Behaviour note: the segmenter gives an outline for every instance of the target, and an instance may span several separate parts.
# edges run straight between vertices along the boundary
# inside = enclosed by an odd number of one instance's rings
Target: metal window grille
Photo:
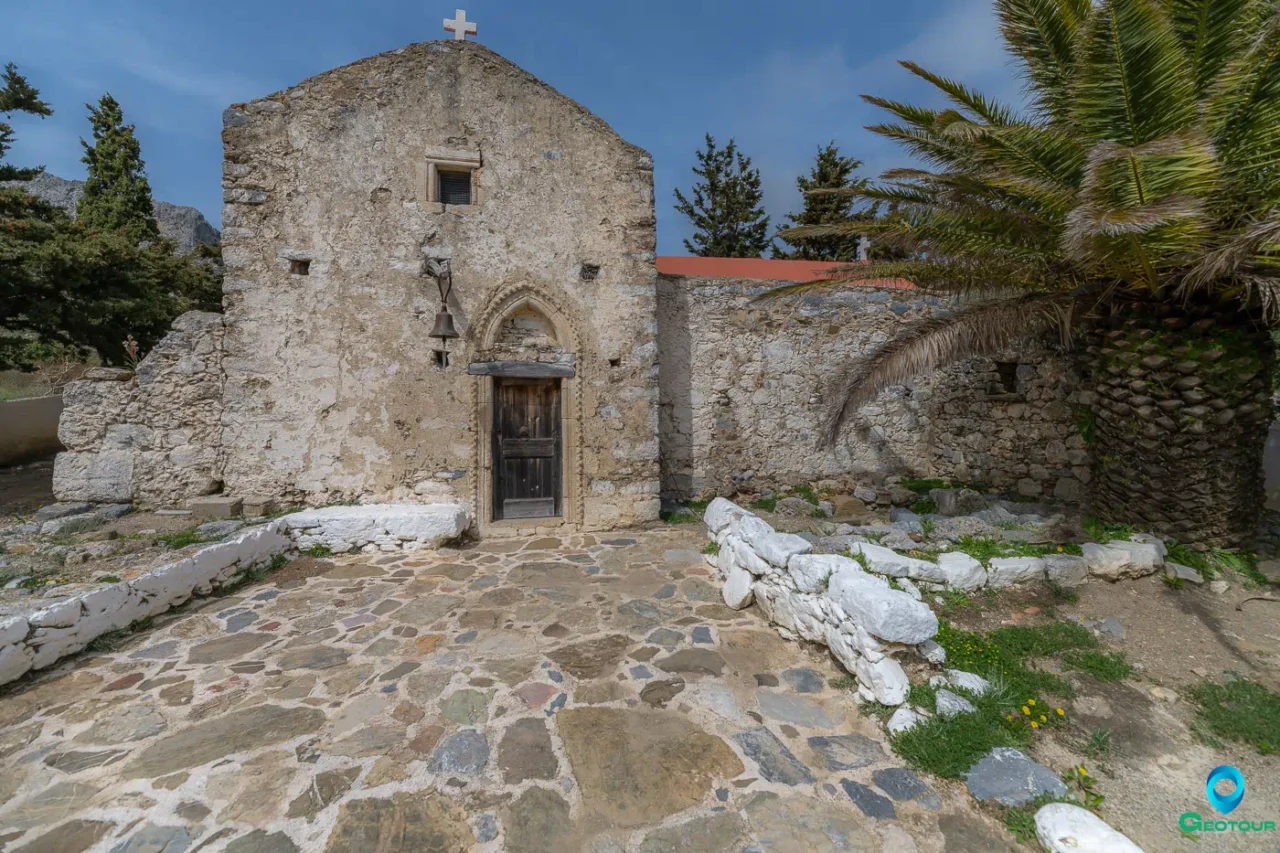
[[[471,189],[471,173],[464,171],[459,172],[439,171],[438,200],[445,205],[471,205],[472,194]]]

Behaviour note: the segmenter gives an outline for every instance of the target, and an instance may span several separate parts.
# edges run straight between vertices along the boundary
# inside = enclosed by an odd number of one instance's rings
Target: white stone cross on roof
[[[455,40],[464,40],[467,34],[478,34],[478,25],[474,22],[467,21],[465,10],[457,9],[455,19],[444,19],[443,23],[445,31],[452,32]]]

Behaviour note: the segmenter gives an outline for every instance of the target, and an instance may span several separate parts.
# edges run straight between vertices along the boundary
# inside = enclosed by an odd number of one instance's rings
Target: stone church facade
[[[864,410],[836,447],[818,448],[818,431],[836,374],[915,320],[937,315],[947,306],[902,287],[873,287],[771,303],[753,302],[773,281],[658,271],[651,158],[585,109],[476,42],[419,43],[319,75],[283,92],[226,110],[224,118],[224,313],[186,315],[133,373],[105,370],[68,387],[54,485],[59,498],[173,505],[206,494],[319,505],[343,501],[465,501],[482,534],[533,524],[595,530],[656,520],[661,499],[820,479],[849,480],[895,473],[957,477],[1072,499],[1088,477],[1087,454],[1071,423],[1072,376],[1063,359],[1037,348],[1013,365],[977,362],[890,393]],[[459,337],[433,338],[442,282],[451,283],[447,307]]]

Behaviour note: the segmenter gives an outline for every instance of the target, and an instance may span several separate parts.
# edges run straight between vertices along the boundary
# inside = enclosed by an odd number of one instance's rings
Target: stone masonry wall
[[[449,41],[416,44],[320,75],[278,94],[227,109],[224,118],[224,246],[227,331],[223,446],[226,490],[323,504],[344,498],[411,501],[427,495],[479,502],[488,486],[481,410],[489,377],[468,375],[467,363],[511,354],[510,335],[496,333],[517,313],[516,332],[555,329],[556,341],[533,341],[526,348],[562,352],[578,373],[565,382],[566,479],[577,492],[582,524],[596,529],[656,518],[659,505],[652,160],[589,112],[478,43]],[[445,151],[476,157],[473,205],[447,206],[431,201],[425,169]],[[435,280],[423,272],[426,259],[451,260],[454,286],[450,307],[462,337],[450,343],[450,367],[437,368],[430,332],[439,301]],[[291,261],[309,261],[308,275],[291,273]]]
[[[101,368],[64,388],[64,410],[59,425],[59,438],[67,450],[56,457],[53,486],[59,500],[116,502],[136,500],[162,504],[219,491],[221,478],[218,460],[221,436],[223,315],[192,311],[176,319],[171,332],[139,363],[136,372]]]
[[[870,356],[912,322],[948,315],[949,307],[940,300],[908,289],[869,287],[752,302],[780,282],[664,277],[659,278],[659,325],[663,494],[674,499],[828,479],[882,478],[890,473],[953,478],[1077,501],[1088,478],[1088,458],[1067,401],[1076,381],[1060,353],[1034,341],[1005,358],[1016,363],[1016,389],[1007,394],[994,360],[978,359],[888,390],[858,412],[832,447],[820,443],[822,426],[833,400],[832,387],[846,368]]]

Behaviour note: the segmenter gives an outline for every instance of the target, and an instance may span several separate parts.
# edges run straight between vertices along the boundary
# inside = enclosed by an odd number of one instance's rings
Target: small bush
[[[1134,667],[1126,661],[1124,654],[1119,652],[1111,653],[1090,650],[1071,652],[1063,656],[1064,666],[1068,669],[1092,674],[1098,681],[1107,682],[1124,680],[1132,674]]]
[[[921,495],[927,495],[931,490],[936,489],[956,488],[962,485],[953,481],[944,479],[907,479],[899,482],[900,485],[909,490]]]
[[[923,498],[914,502],[910,507],[911,511],[919,515],[923,515],[932,514],[937,512],[937,503],[931,498]]]
[[[803,484],[795,487],[793,490],[796,496],[815,506],[819,505],[819,498],[810,484]]]
[[[770,512],[775,512],[777,504],[777,497],[769,497],[756,500],[751,506],[755,509]]]
[[[703,520],[701,517],[685,510],[675,512],[660,512],[660,519],[664,522],[670,524],[680,524],[699,523]]]
[[[97,582],[107,584],[120,582],[121,579],[117,576],[111,575],[104,575],[97,578]]]
[[[1191,689],[1191,696],[1197,704],[1200,719],[1209,732],[1221,738],[1246,743],[1254,747],[1262,756],[1280,752],[1280,695],[1255,682],[1233,676],[1224,684],[1207,681]]]
[[[197,529],[193,527],[179,532],[158,537],[156,541],[170,548],[176,550],[207,541],[205,538],[198,534]]]
[[[1092,539],[1102,545],[1113,540],[1123,540],[1128,539],[1134,534],[1134,528],[1129,524],[1105,523],[1092,515],[1083,520],[1084,529]]]
[[[720,545],[716,540],[711,540],[703,547],[702,552],[705,555],[718,555],[720,552]]]
[[[322,543],[318,543],[301,552],[306,556],[318,558],[329,557],[334,553],[331,547]]]

